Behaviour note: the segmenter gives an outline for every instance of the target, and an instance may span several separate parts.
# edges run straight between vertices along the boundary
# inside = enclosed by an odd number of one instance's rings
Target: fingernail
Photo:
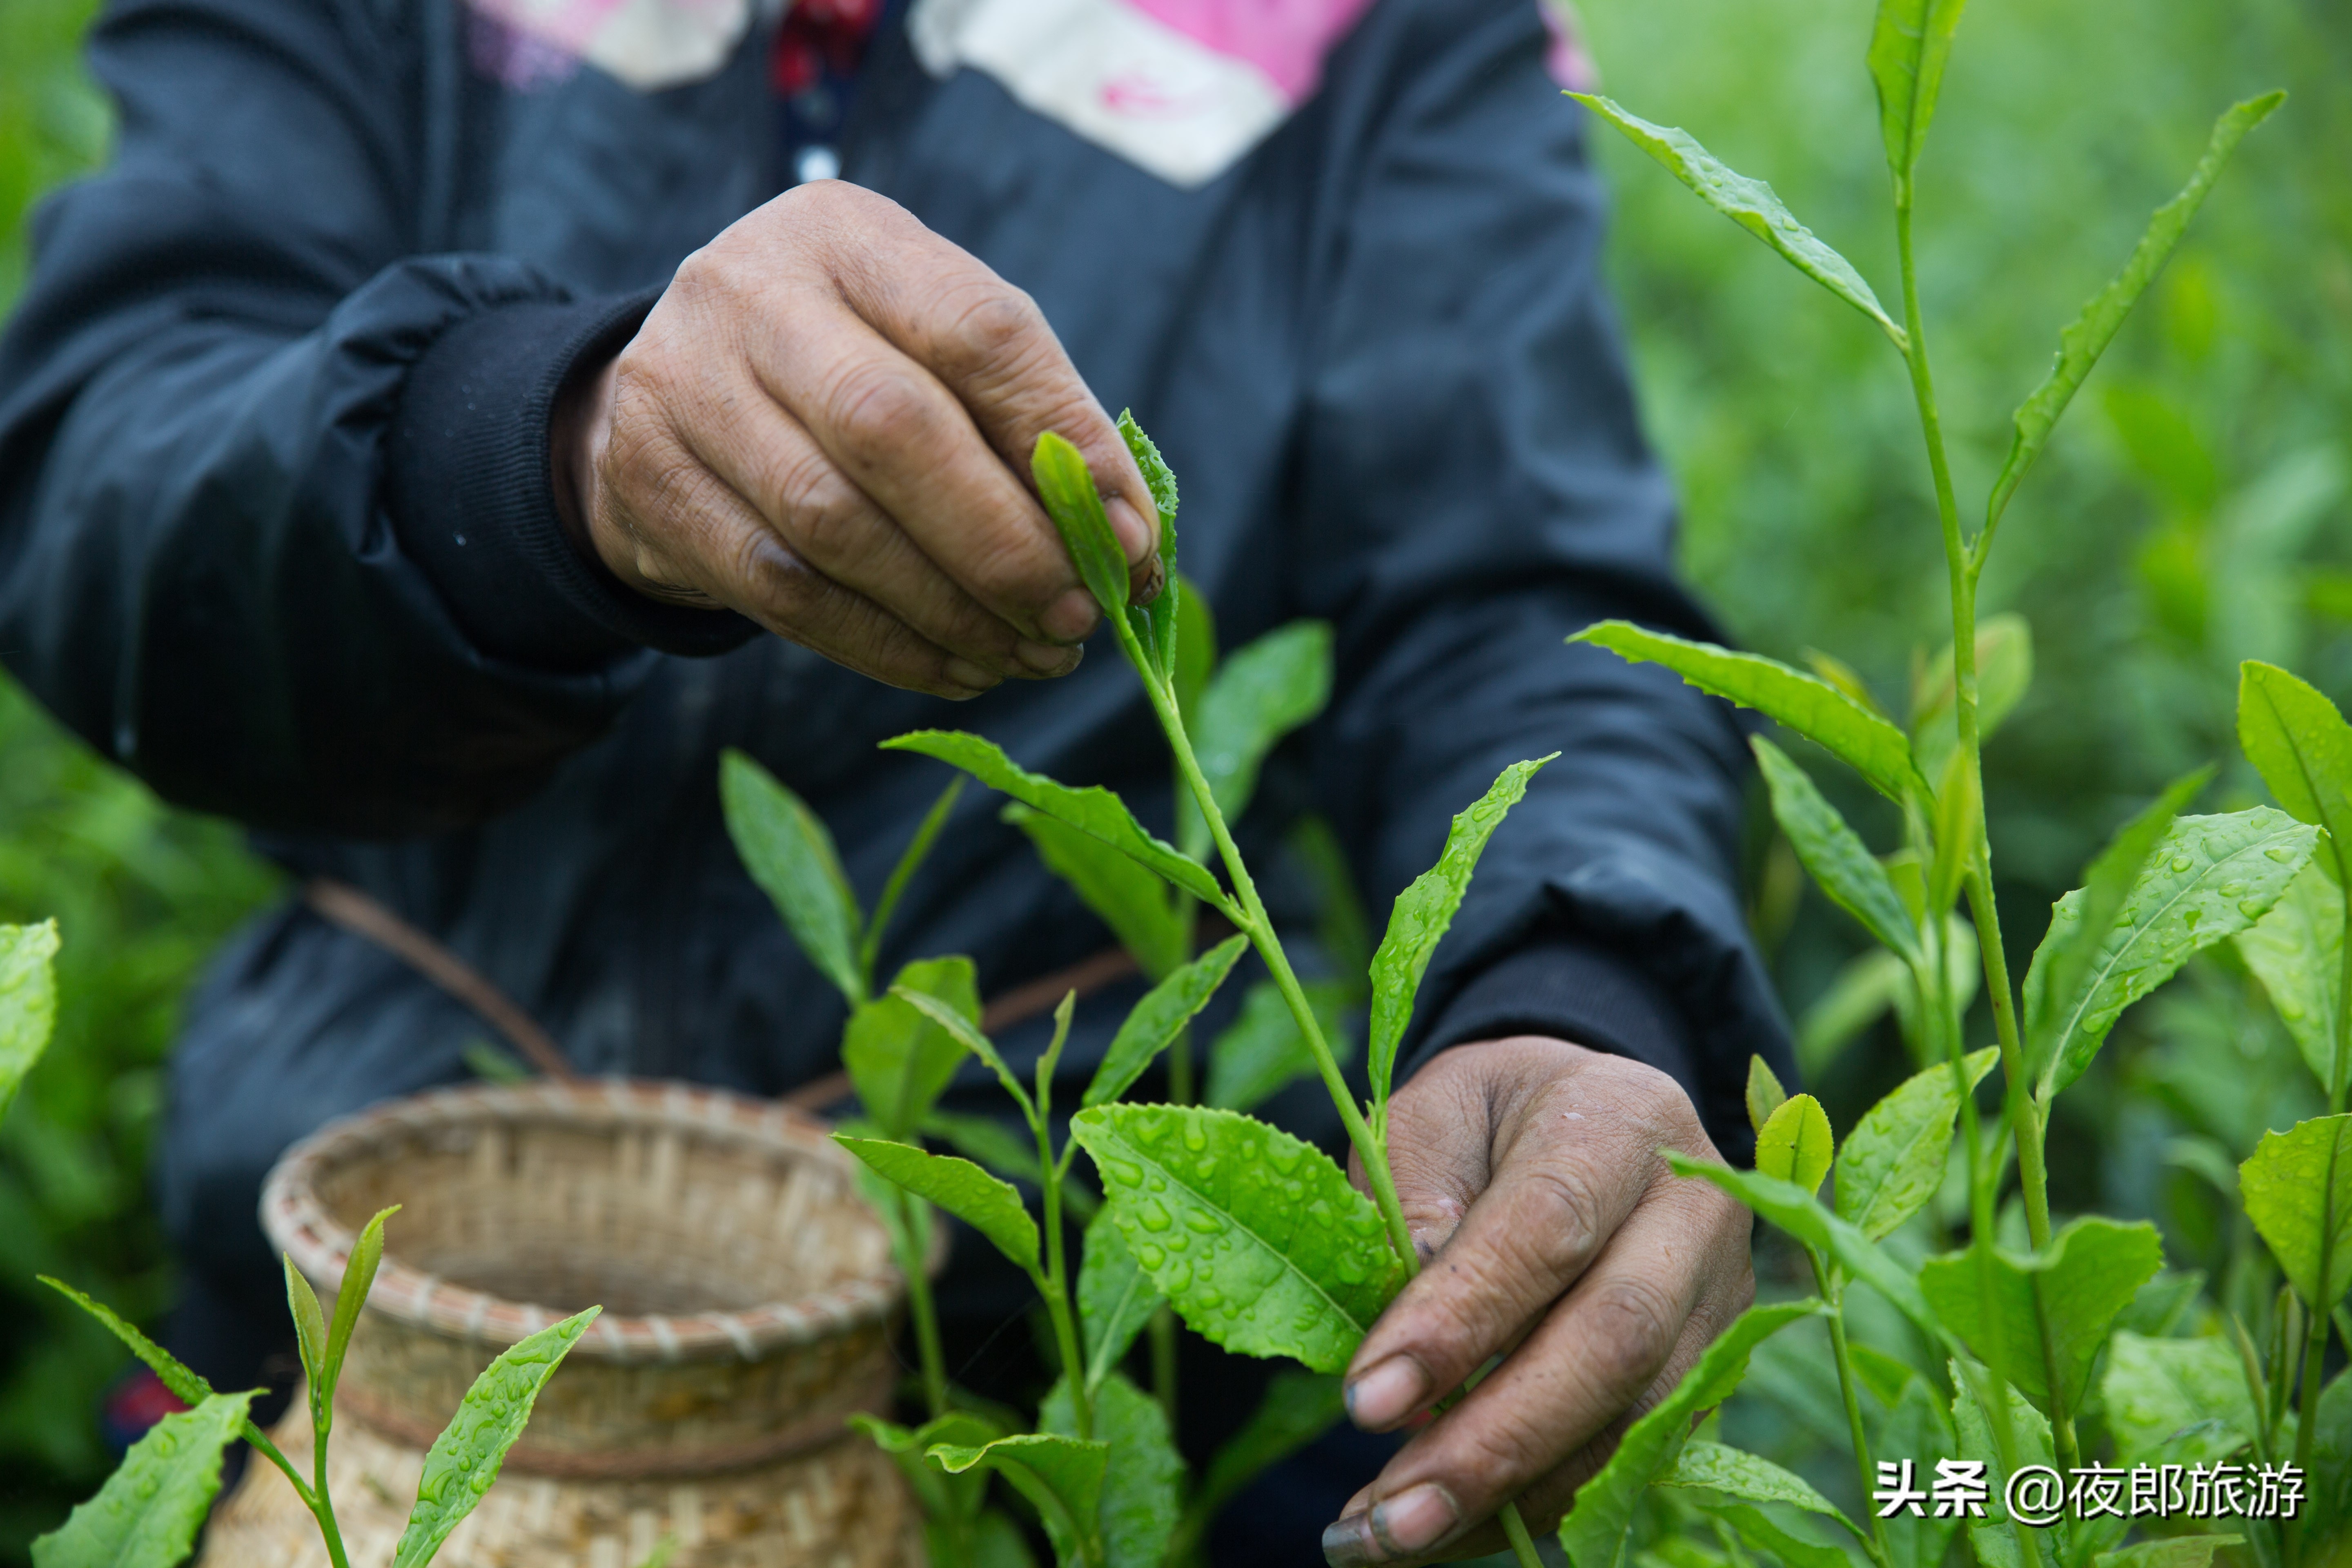
[[[1091,633],[1099,618],[1099,610],[1090,594],[1084,587],[1071,589],[1055,600],[1040,617],[1040,627],[1048,637],[1070,643],[1077,642]]]
[[[1081,648],[1056,647],[1023,638],[1015,644],[1014,652],[1020,663],[1032,672],[1043,675],[1058,675],[1075,668],[1082,655]]]
[[[997,685],[1001,678],[992,672],[959,657],[950,657],[943,668],[943,672],[949,680],[970,689],[976,695]]]
[[[1448,1492],[1436,1482],[1420,1484],[1374,1506],[1370,1514],[1370,1528],[1376,1540],[1392,1556],[1413,1555],[1431,1548],[1453,1530],[1458,1520],[1458,1507]]]
[[[1148,605],[1160,596],[1165,586],[1165,567],[1160,557],[1156,554],[1148,558],[1141,568],[1131,570],[1130,603]],[[1139,577],[1139,584],[1133,581]]]
[[[1459,1508],[1443,1487],[1433,1482],[1418,1485],[1362,1512],[1348,1514],[1326,1528],[1321,1542],[1327,1563],[1338,1568],[1389,1562],[1418,1554],[1431,1548],[1454,1529],[1459,1518]]]
[[[1357,1513],[1344,1517],[1327,1527],[1320,1542],[1329,1568],[1350,1568],[1380,1561],[1380,1548],[1371,1534],[1369,1513]]]
[[[1106,504],[1107,516],[1131,564],[1139,564],[1150,550],[1150,532],[1143,519],[1123,496],[1112,496]]]
[[[1388,1358],[1346,1385],[1345,1401],[1351,1420],[1360,1428],[1376,1431],[1387,1428],[1406,1417],[1426,1400],[1426,1378],[1418,1363],[1409,1356],[1398,1355]]]

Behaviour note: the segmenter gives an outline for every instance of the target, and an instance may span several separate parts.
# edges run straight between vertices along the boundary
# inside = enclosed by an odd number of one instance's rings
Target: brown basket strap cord
[[[581,1078],[552,1037],[491,981],[446,946],[363,891],[329,878],[314,878],[304,884],[303,896],[308,906],[328,921],[393,953],[497,1030],[542,1074],[562,1081],[578,1081]]]
[[[447,947],[365,892],[333,879],[319,877],[304,883],[303,900],[311,910],[334,926],[371,942],[398,958],[499,1032],[542,1074],[565,1082],[582,1079],[552,1037],[490,980]],[[1124,949],[1112,947],[1055,973],[1018,985],[986,1003],[981,1022],[982,1030],[992,1035],[1050,1011],[1066,993],[1084,997],[1135,973],[1138,964]],[[851,1086],[846,1074],[834,1071],[779,1097],[782,1104],[814,1111],[849,1098]]]

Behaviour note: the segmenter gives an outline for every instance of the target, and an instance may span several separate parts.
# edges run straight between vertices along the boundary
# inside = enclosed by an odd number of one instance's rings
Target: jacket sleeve
[[[108,170],[47,203],[34,226],[34,273],[0,351],[0,657],[68,725],[172,799],[267,826],[391,836],[478,821],[530,794],[561,759],[602,732],[648,668],[648,646],[709,653],[750,634],[734,617],[651,605],[596,573],[562,540],[547,482],[547,412],[570,370],[633,331],[646,300],[578,300],[530,268],[495,257],[424,253],[423,22],[444,7],[335,0],[130,0],[111,6],[91,38],[90,63],[119,107],[120,147]]]
[[[1507,763],[1557,752],[1488,847],[1465,902],[1426,978],[1402,1072],[1443,1045],[1513,1031],[1545,1032],[1640,1057],[1683,1079],[1719,1145],[1736,1156],[1748,1143],[1741,1089],[1750,1052],[1789,1069],[1788,1035],[1743,918],[1737,872],[1748,755],[1732,710],[1660,671],[1564,639],[1595,619],[1620,616],[1694,637],[1715,634],[1675,576],[1673,498],[1642,437],[1601,277],[1602,195],[1582,155],[1582,116],[1544,73],[1545,37],[1535,0],[1376,6],[1353,46],[1381,68],[1334,78],[1333,135],[1357,153],[1351,184],[1334,183],[1321,226],[1326,287],[1296,484],[1309,610],[1337,623],[1341,681],[1313,764],[1377,908],[1436,859],[1450,817],[1480,796]]]

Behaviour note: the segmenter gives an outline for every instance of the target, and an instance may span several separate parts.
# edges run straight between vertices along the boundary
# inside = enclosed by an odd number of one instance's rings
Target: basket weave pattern
[[[478,1373],[502,1348],[592,1302],[606,1310],[547,1385],[499,1482],[436,1561],[449,1568],[520,1564],[634,1568],[665,1534],[677,1539],[675,1568],[920,1563],[917,1520],[902,1479],[886,1458],[844,1435],[847,1414],[884,1408],[896,1369],[889,1330],[903,1288],[879,1223],[857,1194],[848,1162],[815,1121],[785,1108],[677,1084],[543,1082],[444,1090],[388,1103],[330,1125],[288,1152],[264,1188],[263,1220],[273,1240],[331,1300],[361,1224],[379,1207],[402,1205],[341,1379],[330,1466],[354,1568],[388,1562],[427,1447]],[[257,1463],[213,1525],[203,1561],[213,1568],[325,1563],[308,1514],[274,1468]],[[292,1458],[310,1448],[304,1402],[299,1398],[273,1435]]]

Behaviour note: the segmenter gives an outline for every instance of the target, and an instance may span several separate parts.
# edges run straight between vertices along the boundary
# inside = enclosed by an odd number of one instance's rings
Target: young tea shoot
[[[331,1317],[289,1256],[283,1264],[310,1416],[311,1468],[308,1477],[247,1415],[259,1389],[224,1394],[108,1308],[54,1279],[40,1279],[111,1331],[189,1410],[166,1417],[134,1445],[112,1478],[58,1530],[33,1542],[34,1568],[171,1568],[185,1560],[219,1486],[226,1448],[239,1438],[276,1468],[313,1518],[333,1568],[352,1568],[327,1478],[335,1392],[383,1253],[384,1226],[397,1206],[373,1215],[352,1247]],[[424,1568],[495,1482],[505,1457],[520,1436],[540,1391],[601,1310],[593,1306],[508,1347],[477,1378],[428,1452],[407,1525],[394,1550],[392,1568]]]

